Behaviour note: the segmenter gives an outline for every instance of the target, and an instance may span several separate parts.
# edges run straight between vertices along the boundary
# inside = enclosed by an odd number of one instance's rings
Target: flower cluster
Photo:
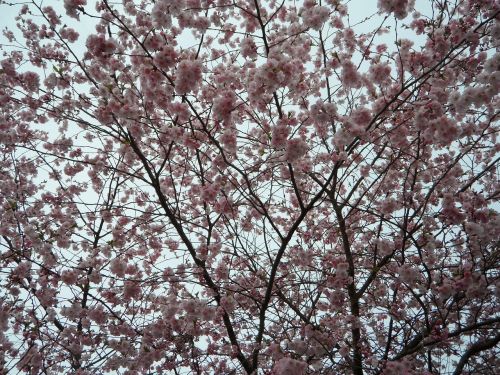
[[[301,138],[295,138],[290,140],[286,143],[285,156],[285,160],[291,163],[296,161],[303,157],[308,151],[308,146],[305,140]]]
[[[303,22],[306,27],[310,27],[316,30],[320,30],[324,23],[328,20],[329,16],[329,8],[325,6],[317,6],[315,0],[306,0],[304,3],[304,8],[302,12],[302,16]]]
[[[251,38],[247,37],[243,39],[242,40],[240,46],[241,49],[241,53],[243,57],[253,58],[257,56],[257,47],[254,40]]]
[[[279,124],[275,126],[272,130],[271,144],[274,148],[279,149],[285,147],[290,132],[290,128],[287,125],[283,123],[279,123]]]
[[[64,6],[67,15],[76,19],[80,19],[77,11],[87,4],[87,0],[64,0]]]
[[[381,11],[388,13],[394,13],[395,17],[399,19],[404,19],[408,14],[415,3],[415,0],[378,0],[378,6]]]
[[[182,60],[177,67],[175,82],[175,87],[176,93],[180,95],[184,95],[190,92],[195,90],[200,82],[202,77],[202,66],[200,61],[194,60]]]
[[[115,51],[117,47],[116,41],[112,38],[106,39],[104,35],[90,35],[86,41],[87,52],[96,57],[107,57]]]
[[[178,55],[174,48],[173,47],[169,45],[165,45],[154,57],[154,62],[159,68],[164,69],[168,69],[174,66]]]
[[[219,95],[214,99],[212,108],[214,115],[218,120],[226,122],[230,122],[232,110],[235,108],[236,94],[231,90],[225,90]]]
[[[360,88],[362,84],[362,76],[358,73],[356,65],[352,61],[348,60],[342,64],[341,80],[344,85],[349,88]]]
[[[273,368],[273,373],[276,375],[301,375],[305,374],[308,366],[306,362],[301,361],[293,359],[288,357],[284,357],[277,361]]]
[[[153,20],[154,25],[159,28],[169,28],[172,24],[172,16],[176,16],[179,15],[184,7],[184,0],[157,0],[151,12],[151,16]]]

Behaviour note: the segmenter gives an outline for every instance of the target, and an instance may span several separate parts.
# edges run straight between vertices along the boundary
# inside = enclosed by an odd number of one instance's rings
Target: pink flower
[[[328,20],[329,16],[329,9],[325,6],[314,6],[304,10],[302,13],[303,22],[305,26],[310,27],[316,30],[320,30],[324,23]]]
[[[54,26],[61,23],[61,22],[57,14],[54,9],[50,6],[47,6],[42,9],[46,16],[48,18],[51,25]]]
[[[70,285],[72,284],[76,284],[76,283],[78,279],[78,272],[75,270],[66,270],[62,272],[61,276],[61,280],[65,283]]]
[[[301,361],[286,357],[277,361],[273,368],[273,373],[276,375],[302,375],[306,373],[308,366],[306,362]]]
[[[21,279],[29,277],[31,269],[31,264],[28,262],[20,262],[16,268],[12,270],[12,276],[16,279]]]
[[[219,139],[221,143],[225,146],[225,150],[231,155],[235,155],[237,150],[237,142],[236,131],[233,129],[229,128],[224,131],[224,132],[220,137]]]
[[[172,24],[172,18],[169,11],[169,0],[158,0],[155,4],[151,12],[151,15],[154,25],[159,28],[169,28]]]
[[[203,200],[207,202],[214,202],[216,199],[219,189],[218,185],[216,184],[207,184],[203,187],[201,195]]]
[[[77,10],[79,10],[88,3],[87,2],[86,0],[64,0],[64,7],[66,11],[66,14],[71,17],[79,20],[79,16]]]
[[[65,27],[61,29],[60,32],[61,37],[67,40],[72,43],[78,40],[79,34],[74,29],[67,27]]]
[[[384,257],[389,255],[394,251],[395,247],[394,243],[388,240],[382,239],[378,239],[376,242],[378,254],[379,256]]]
[[[282,148],[286,145],[286,143],[289,133],[290,130],[288,126],[279,124],[273,128],[272,133],[272,138],[271,145],[277,149]]]
[[[89,309],[87,313],[88,318],[89,318],[94,321],[98,324],[102,324],[106,323],[107,319],[106,315],[102,306],[100,305],[93,309]]]
[[[230,90],[225,90],[217,97],[213,101],[213,105],[212,109],[215,117],[219,120],[224,121],[229,121],[231,117],[231,113],[235,106],[236,98],[234,91]]]
[[[360,107],[352,112],[351,117],[352,121],[358,126],[363,129],[367,127],[372,119],[372,115],[371,111],[364,107]]]
[[[31,92],[37,92],[39,88],[39,77],[37,73],[33,72],[26,72],[21,75],[21,78],[26,89]]]
[[[353,88],[360,88],[362,84],[361,77],[357,70],[357,68],[351,61],[347,61],[343,63],[342,68],[341,79],[343,84],[348,87]]]
[[[390,83],[391,79],[391,68],[388,63],[378,63],[370,66],[369,71],[369,78],[371,78],[373,82],[380,85],[384,85]]]
[[[344,262],[342,262],[337,265],[335,270],[336,272],[336,277],[343,278],[347,277],[348,275],[348,270],[349,266],[348,263]]]
[[[125,276],[125,272],[127,265],[127,263],[119,258],[116,258],[111,261],[110,266],[110,271],[119,277],[123,277]]]
[[[218,213],[223,214],[229,217],[235,217],[237,213],[238,209],[234,202],[229,198],[222,197],[215,203],[214,207],[214,211]]]
[[[387,362],[385,368],[383,372],[384,375],[395,375],[408,374],[408,375],[412,374],[411,366],[404,360],[400,361],[393,361]]]
[[[395,199],[389,198],[385,198],[380,204],[380,211],[385,214],[388,215],[392,213],[397,209],[398,203]]]
[[[133,281],[126,281],[124,285],[124,291],[123,291],[125,299],[139,299],[141,295],[141,288],[139,284],[137,282]]]
[[[164,46],[162,50],[157,53],[156,54],[154,58],[154,62],[159,68],[166,69],[170,68],[175,65],[175,62],[178,56],[175,50],[172,46],[167,45],[165,46]]]
[[[87,38],[86,45],[89,53],[97,57],[102,57],[106,56],[107,57],[115,51],[117,47],[116,41],[112,38],[106,39],[104,35],[91,35]]]
[[[378,0],[378,8],[383,12],[390,13],[394,13],[395,17],[399,19],[404,19],[408,14],[411,9],[415,4],[415,0]]]
[[[252,58],[257,56],[257,47],[253,39],[254,38],[247,37],[242,40],[240,45],[241,51],[242,56]]]
[[[196,60],[184,60],[179,63],[177,69],[175,83],[175,88],[178,95],[184,95],[191,91],[194,91],[198,84],[201,80],[202,76],[202,67],[200,62]]]
[[[353,138],[346,130],[341,128],[342,129],[337,130],[333,138],[333,144],[340,150],[351,142]]]
[[[413,267],[409,265],[406,264],[399,268],[398,274],[399,272],[399,277],[402,281],[406,283],[411,284],[417,280],[418,278],[418,272],[419,272],[418,268]]]
[[[296,161],[301,158],[307,153],[308,149],[308,145],[303,139],[299,138],[295,138],[288,141],[286,147],[285,158],[288,162],[292,162]]]

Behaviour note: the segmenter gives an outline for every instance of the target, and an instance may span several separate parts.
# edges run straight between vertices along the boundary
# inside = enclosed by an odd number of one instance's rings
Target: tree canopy
[[[356,374],[492,374],[500,368],[499,181],[500,3],[494,0],[393,0],[363,1],[325,0],[125,0],[121,2],[76,0],[34,1],[0,4],[0,12],[18,12],[0,41],[0,373],[40,374]]]

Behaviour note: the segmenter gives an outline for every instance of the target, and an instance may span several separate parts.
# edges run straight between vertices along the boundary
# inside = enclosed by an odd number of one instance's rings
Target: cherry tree
[[[35,1],[0,5],[1,12],[19,12],[2,35],[0,65],[0,328],[0,373],[40,374],[427,374],[494,373],[499,369],[500,223],[498,200],[500,53],[500,3],[496,0],[385,0],[371,1],[315,0],[125,0],[121,2],[76,0]]]

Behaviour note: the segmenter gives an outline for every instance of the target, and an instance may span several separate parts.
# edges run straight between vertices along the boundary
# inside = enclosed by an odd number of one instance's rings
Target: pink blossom
[[[208,202],[214,202],[216,198],[219,191],[219,187],[215,184],[207,184],[203,187],[202,192],[202,199]]]
[[[31,269],[31,264],[28,262],[20,262],[16,268],[11,271],[12,275],[16,278],[21,279],[29,277],[29,276]]]
[[[178,95],[184,95],[196,89],[201,80],[202,76],[202,67],[200,62],[196,60],[182,60],[178,65],[176,73],[175,84],[175,89]]]
[[[306,362],[301,361],[293,359],[288,357],[284,357],[276,362],[273,368],[273,373],[277,375],[303,375],[306,373],[308,366]]]
[[[177,58],[178,56],[175,50],[172,46],[166,45],[160,50],[162,51],[157,52],[154,58],[154,61],[157,66],[163,69],[168,69],[174,66]]]
[[[306,154],[308,150],[308,146],[306,142],[301,138],[295,138],[290,140],[286,143],[285,158],[290,163],[294,162],[301,158]]]
[[[169,28],[172,24],[172,18],[169,12],[169,1],[161,0],[156,2],[152,10],[151,14],[153,21],[154,25],[159,28]]]
[[[316,130],[317,130],[319,136],[326,137],[327,133],[332,123],[337,117],[337,110],[336,106],[332,103],[324,103],[318,100],[315,104],[312,105],[310,109],[311,117],[313,118]]]
[[[371,78],[372,79],[374,83],[381,85],[385,85],[391,82],[391,68],[388,63],[378,63],[370,66],[369,71],[369,78]]]
[[[79,35],[78,31],[77,33],[74,29],[67,27],[65,27],[61,29],[60,32],[61,37],[67,40],[71,43],[72,43],[78,40]]]
[[[78,279],[78,272],[75,270],[64,270],[61,275],[61,279],[64,283],[69,284],[76,284],[76,283]]]
[[[273,128],[272,133],[271,143],[273,147],[278,148],[283,148],[286,144],[290,129],[285,125],[278,124],[278,125]]]
[[[351,119],[354,123],[355,124],[363,129],[367,127],[372,119],[372,114],[370,110],[364,107],[362,107],[354,110],[351,115]]]
[[[408,14],[415,3],[415,0],[378,0],[378,6],[381,11],[388,13],[393,13],[399,19],[404,19]]]
[[[67,15],[74,18],[79,20],[79,15],[77,11],[81,10],[87,3],[87,1],[85,0],[64,0],[64,6]]]
[[[125,272],[127,265],[127,263],[119,258],[116,258],[111,261],[110,268],[111,272],[112,272],[119,277],[123,277],[125,276]]]
[[[329,9],[324,6],[313,6],[302,11],[302,18],[305,26],[310,27],[316,30],[320,30],[324,23],[328,20],[329,16]]]
[[[224,131],[224,132],[220,137],[220,142],[224,145],[227,152],[231,155],[236,155],[237,147],[237,140],[236,133],[234,129],[229,128]]]
[[[336,275],[336,277],[343,278],[347,277],[348,275],[349,264],[345,262],[340,262],[342,263],[338,263],[335,269]]]
[[[49,20],[50,24],[53,26],[60,24],[61,22],[58,15],[57,14],[53,8],[54,7],[48,6],[42,9],[45,14]]]
[[[136,299],[136,300],[140,299],[141,295],[141,288],[139,284],[137,282],[133,281],[126,281],[124,284],[123,294],[126,299]]]
[[[236,97],[234,91],[230,90],[225,90],[218,96],[214,99],[212,108],[214,115],[218,119],[222,121],[229,122],[231,117],[231,113],[235,107]]]
[[[411,367],[406,360],[401,360],[403,361],[390,361],[386,363],[383,373],[385,375],[395,375],[406,374],[410,375],[413,374]]]
[[[394,251],[395,247],[394,243],[388,240],[382,239],[378,239],[376,245],[377,243],[377,247],[378,253],[382,258],[389,255]]]
[[[107,39],[102,35],[92,35],[87,38],[86,45],[89,52],[93,55],[97,57],[101,57],[108,56],[116,51],[117,44],[115,40],[111,38]]]
[[[88,310],[87,315],[87,316],[98,324],[105,324],[107,320],[107,318],[104,309],[100,304],[96,307]]]
[[[215,211],[221,214],[227,215],[229,217],[234,217],[236,216],[238,211],[237,206],[235,206],[231,198],[222,197],[215,203],[214,208]]]
[[[257,56],[257,47],[254,40],[252,38],[246,37],[248,38],[244,38],[241,42],[241,53],[243,57],[246,57],[253,58]]]
[[[357,68],[351,61],[347,61],[342,64],[342,69],[341,78],[342,82],[346,87],[353,88],[360,88],[362,84],[361,77],[357,70]]]
[[[39,77],[37,73],[33,72],[25,72],[27,73],[23,73],[20,77],[23,82],[24,86],[28,91],[33,92],[37,92],[39,88]]]
[[[411,284],[415,282],[418,278],[418,269],[410,265],[407,264],[399,268],[399,276],[400,278],[403,282]]]
[[[179,246],[179,243],[177,241],[173,240],[168,240],[167,243],[168,248],[172,251],[174,251],[178,250]]]
[[[381,203],[380,209],[382,213],[386,214],[390,214],[396,210],[398,205],[398,203],[395,199],[389,198],[385,198]]]
[[[333,142],[332,142],[337,148],[337,149],[341,150],[351,142],[353,138],[345,129],[338,129],[333,138]]]

